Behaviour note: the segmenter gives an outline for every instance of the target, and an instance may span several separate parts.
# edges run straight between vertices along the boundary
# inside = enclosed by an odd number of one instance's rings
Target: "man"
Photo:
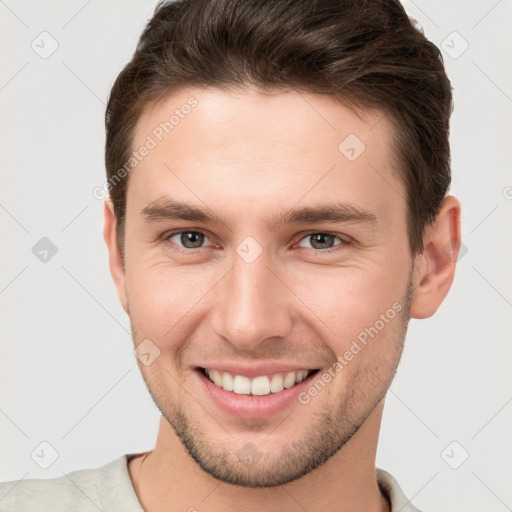
[[[400,4],[394,0],[326,1],[185,0],[159,5],[142,36],[134,56],[113,85],[106,113],[106,161],[109,197],[105,202],[105,240],[109,249],[110,268],[122,306],[129,315],[139,367],[162,417],[155,449],[143,454],[126,454],[100,468],[74,472],[68,477],[1,484],[2,510],[112,510],[156,512],[166,510],[225,512],[238,510],[293,511],[415,511],[390,473],[375,468],[375,457],[385,397],[399,363],[409,319],[431,317],[446,297],[453,279],[460,242],[460,203],[447,193],[450,182],[448,130],[452,104],[451,91],[438,50],[411,23]]]

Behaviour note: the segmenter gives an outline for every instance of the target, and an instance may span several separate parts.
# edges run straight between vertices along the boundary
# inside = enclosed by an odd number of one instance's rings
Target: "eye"
[[[300,247],[313,249],[318,252],[325,253],[333,252],[336,246],[348,245],[349,241],[343,239],[337,235],[325,232],[311,232],[302,238],[298,245]],[[203,232],[192,230],[182,230],[167,234],[165,239],[178,247],[178,249],[187,251],[204,248],[205,242],[210,241],[208,237]],[[309,245],[303,245],[309,242]]]
[[[330,252],[330,250],[337,245],[344,245],[349,243],[338,236],[333,234],[322,232],[314,232],[306,235],[301,241],[298,246],[302,247],[311,248],[321,252]],[[310,242],[310,246],[304,246],[303,243],[309,240]],[[335,244],[336,239],[342,243]]]
[[[186,249],[194,249],[201,248],[205,240],[209,240],[206,235],[202,233],[197,231],[180,231],[169,234],[166,238],[170,242],[179,246],[180,245]]]

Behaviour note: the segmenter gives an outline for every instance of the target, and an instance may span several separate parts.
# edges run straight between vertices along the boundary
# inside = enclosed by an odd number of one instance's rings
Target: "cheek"
[[[136,326],[140,335],[167,345],[175,339],[177,344],[191,330],[191,323],[197,322],[197,315],[200,310],[199,304],[206,299],[208,290],[213,287],[215,282],[208,277],[211,273],[202,275],[195,266],[171,266],[166,262],[159,261],[151,262],[133,260],[133,264],[127,267],[127,291],[131,322]]]
[[[388,344],[387,339],[391,342],[395,335],[396,327],[400,321],[399,312],[405,307],[403,303],[407,286],[406,262],[398,264],[392,261],[387,263],[383,262],[345,267],[319,269],[313,274],[302,273],[292,281],[296,283],[294,288],[307,306],[307,317],[338,356],[351,349],[353,340],[358,340],[363,344],[374,339],[381,341],[380,345]]]
[[[377,328],[382,324],[381,315],[390,316],[386,314],[394,304],[403,300],[407,282],[406,261],[400,261],[392,256],[381,255],[375,258],[336,267],[329,265],[287,266],[279,272],[285,282],[289,284],[294,296],[289,297],[283,296],[283,303],[290,306],[289,314],[299,311],[301,322],[306,323],[338,355],[345,354],[355,339],[364,340],[366,332],[368,340],[379,339],[385,342],[390,336],[398,315],[386,323],[373,339],[369,333],[378,321]],[[210,300],[216,293],[208,294],[213,290],[226,269],[197,265],[172,265],[162,257],[146,256],[141,253],[127,260],[126,274],[128,303],[131,321],[140,339],[149,338],[168,350],[179,347],[201,323],[204,316],[216,304]],[[275,293],[290,294],[289,289],[276,286]]]

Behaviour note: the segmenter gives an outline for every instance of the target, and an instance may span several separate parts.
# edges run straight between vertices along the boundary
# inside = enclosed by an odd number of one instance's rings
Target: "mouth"
[[[295,387],[302,382],[309,379],[315,374],[319,372],[319,369],[307,369],[275,373],[267,375],[260,375],[250,378],[248,376],[235,374],[229,372],[206,368],[198,367],[197,370],[216,386],[227,392],[237,395],[250,395],[259,397],[283,393],[286,390]]]
[[[270,419],[276,415],[283,414],[300,405],[304,416],[304,411],[300,396],[312,385],[313,381],[322,370],[318,368],[310,368],[289,362],[261,362],[245,363],[222,361],[213,361],[209,364],[205,361],[190,367],[197,385],[197,390],[215,409],[231,418],[244,419]]]

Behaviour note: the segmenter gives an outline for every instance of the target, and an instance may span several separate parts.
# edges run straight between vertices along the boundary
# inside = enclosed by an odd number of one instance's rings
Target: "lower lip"
[[[240,418],[251,419],[267,418],[287,408],[294,403],[299,403],[298,396],[301,392],[308,388],[310,382],[318,372],[314,372],[308,375],[303,381],[277,393],[271,393],[265,396],[249,395],[240,395],[220,388],[206,377],[202,370],[196,369],[195,372],[199,378],[203,388],[215,404],[226,413]]]

